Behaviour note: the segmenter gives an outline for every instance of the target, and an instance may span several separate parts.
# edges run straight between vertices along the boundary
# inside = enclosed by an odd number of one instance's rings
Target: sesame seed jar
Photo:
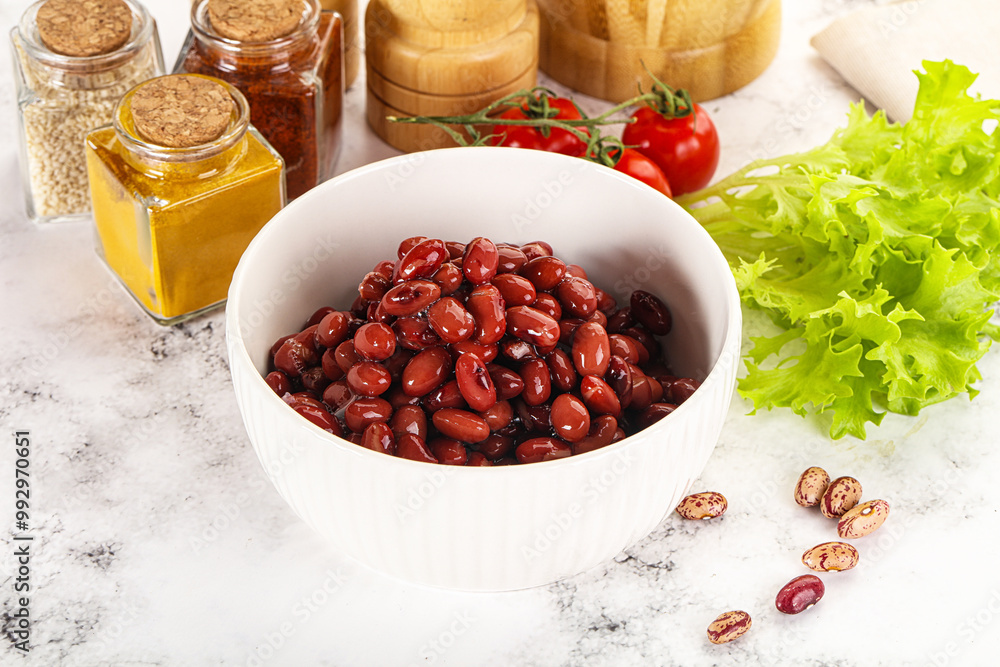
[[[91,208],[83,141],[91,129],[110,123],[117,101],[134,85],[164,72],[163,58],[155,22],[146,9],[135,0],[119,0],[75,5],[44,0],[30,6],[10,33],[17,94],[20,160],[27,216],[38,224],[89,217]],[[99,12],[108,7],[117,10],[122,21],[118,23],[121,41],[105,39],[106,34],[89,37],[79,29],[72,36],[92,48],[75,50],[71,41],[46,39],[45,25],[55,11],[58,18],[84,24],[89,10]],[[58,16],[61,10],[69,11],[69,16]]]

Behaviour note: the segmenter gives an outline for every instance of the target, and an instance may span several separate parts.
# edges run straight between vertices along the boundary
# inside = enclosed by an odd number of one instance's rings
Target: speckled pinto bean
[[[822,581],[816,575],[803,575],[793,579],[780,589],[775,600],[777,610],[786,614],[798,614],[813,606],[821,600],[825,592],[825,587]]]
[[[797,504],[804,507],[818,506],[830,482],[830,478],[827,472],[822,468],[813,466],[807,469],[801,474],[794,490],[794,499]]]
[[[862,488],[859,481],[851,477],[839,477],[831,482],[822,496],[820,504],[821,513],[828,518],[836,518],[841,516],[856,505],[860,501],[862,494]]]
[[[809,569],[820,572],[838,572],[851,569],[859,563],[859,553],[852,545],[841,542],[828,542],[815,546],[803,553],[802,562]]]
[[[689,495],[680,502],[675,510],[683,518],[691,520],[704,520],[719,517],[728,509],[728,502],[722,494],[715,492],[702,492]]]
[[[721,613],[707,628],[708,640],[714,644],[724,644],[735,640],[747,633],[751,627],[752,623],[750,615],[743,611],[738,610]]]
[[[889,504],[883,500],[872,500],[856,506],[842,515],[838,523],[838,535],[845,539],[856,539],[867,535],[873,532],[881,526],[887,518],[889,513]]]

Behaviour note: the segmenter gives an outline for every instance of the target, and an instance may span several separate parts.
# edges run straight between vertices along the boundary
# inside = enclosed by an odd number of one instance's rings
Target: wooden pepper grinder
[[[402,125],[388,122],[385,116],[458,115],[471,113],[506,95],[536,84],[539,29],[538,8],[533,0],[371,0],[366,11],[367,119],[374,131],[389,144],[403,151],[424,150],[454,145],[454,141],[443,131],[430,125]]]

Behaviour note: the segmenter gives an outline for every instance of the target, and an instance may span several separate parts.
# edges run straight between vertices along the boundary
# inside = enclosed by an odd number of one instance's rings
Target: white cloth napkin
[[[885,110],[892,121],[905,122],[911,117],[918,86],[913,70],[922,70],[921,61],[950,59],[980,74],[972,90],[985,98],[1000,99],[1000,2],[996,0],[907,0],[863,9],[839,19],[812,38],[811,43],[825,60],[832,66],[871,103]]]

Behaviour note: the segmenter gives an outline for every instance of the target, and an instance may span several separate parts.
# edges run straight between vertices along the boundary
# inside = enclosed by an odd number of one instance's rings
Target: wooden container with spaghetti
[[[386,116],[459,115],[475,112],[503,96],[536,84],[539,29],[539,15],[535,0],[370,0],[365,17],[367,96],[367,119],[374,131],[389,144],[406,152],[451,146],[455,143],[443,130],[429,125],[394,124]]]
[[[724,95],[751,82],[770,64],[777,50],[780,36],[781,0],[538,0],[541,16],[540,68],[556,80],[585,94],[616,102],[635,96],[639,83],[648,91],[651,81],[645,68],[672,87],[688,89],[695,101],[711,99]]]

